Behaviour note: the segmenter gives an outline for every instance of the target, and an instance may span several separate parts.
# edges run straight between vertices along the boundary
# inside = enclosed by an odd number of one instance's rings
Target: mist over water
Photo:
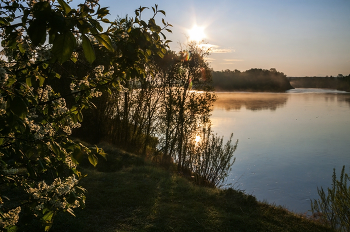
[[[212,117],[213,124],[212,128],[215,132],[228,138],[231,132],[235,133],[233,138],[239,140],[238,147],[235,153],[236,161],[228,178],[226,184],[245,191],[256,196],[260,200],[266,200],[270,203],[282,205],[295,212],[306,213],[310,208],[310,199],[318,198],[317,187],[330,187],[333,168],[340,172],[343,165],[347,166],[348,171],[350,167],[350,157],[349,153],[350,143],[350,94],[339,91],[319,89],[296,89],[283,93],[218,93],[218,99],[214,106]]]

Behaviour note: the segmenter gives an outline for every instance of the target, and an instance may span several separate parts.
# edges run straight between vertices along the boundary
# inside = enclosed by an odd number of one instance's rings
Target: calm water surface
[[[310,199],[318,198],[317,187],[330,187],[333,168],[339,172],[344,164],[349,172],[350,166],[350,94],[344,92],[318,89],[296,89],[283,93],[218,93],[218,99],[214,106],[214,110],[211,118],[213,123],[212,130],[227,139],[232,131],[234,134],[234,138],[239,140],[237,149],[235,153],[236,161],[228,178],[226,184],[256,196],[258,200],[284,206],[293,212],[306,213],[310,208]]]

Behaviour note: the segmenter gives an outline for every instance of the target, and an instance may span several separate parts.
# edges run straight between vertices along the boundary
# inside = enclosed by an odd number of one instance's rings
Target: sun
[[[191,41],[199,42],[203,40],[206,36],[204,32],[204,27],[200,27],[196,25],[195,25],[191,28],[193,29],[188,30],[189,38],[190,42]]]

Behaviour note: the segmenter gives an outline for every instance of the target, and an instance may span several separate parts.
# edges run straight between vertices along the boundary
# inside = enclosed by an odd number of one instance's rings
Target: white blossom
[[[89,86],[90,84],[88,80],[80,80],[79,83],[79,87],[82,85]]]
[[[40,211],[45,208],[45,206],[49,207],[53,207],[57,209],[61,209],[66,210],[73,213],[72,209],[80,206],[78,199],[72,204],[68,203],[66,197],[67,196],[72,193],[79,198],[80,197],[83,201],[83,194],[78,194],[75,189],[75,187],[78,183],[78,181],[75,177],[75,175],[67,177],[63,182],[60,178],[56,178],[51,185],[47,185],[45,181],[38,182],[37,188],[30,187],[26,189],[27,193],[33,196],[33,198],[37,200],[38,204],[35,209]],[[80,188],[84,191],[86,189]]]
[[[93,89],[91,89],[91,96],[94,97],[100,97],[102,94],[102,92],[98,91],[97,92],[95,88]]]
[[[39,99],[43,102],[45,102],[49,101],[49,97],[53,95],[53,90],[51,86],[48,85],[44,88],[38,88],[37,92],[38,92]]]
[[[0,223],[3,228],[4,228],[15,225],[18,222],[19,218],[19,214],[21,211],[21,207],[17,207],[17,208],[9,210],[7,213],[3,213],[1,220],[0,218]]]
[[[72,83],[70,83],[70,87],[71,91],[74,91],[76,86],[76,84]]]
[[[73,56],[71,57],[78,58],[78,53],[77,52],[73,52],[72,55]]]

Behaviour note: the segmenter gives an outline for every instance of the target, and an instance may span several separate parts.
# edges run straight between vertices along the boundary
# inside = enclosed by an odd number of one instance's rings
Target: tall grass
[[[345,171],[345,166],[343,166],[339,181],[336,175],[335,168],[333,171],[332,182],[332,187],[327,189],[327,195],[322,187],[318,189],[318,193],[321,198],[317,200],[311,201],[311,205],[312,213],[320,215],[322,219],[334,229],[338,231],[350,231],[350,187],[348,187],[349,175]]]

